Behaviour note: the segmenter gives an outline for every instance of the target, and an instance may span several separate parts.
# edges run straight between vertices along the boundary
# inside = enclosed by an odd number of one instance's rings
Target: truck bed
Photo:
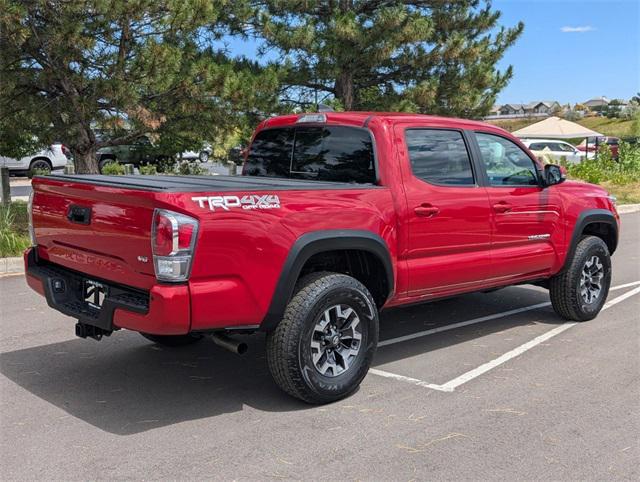
[[[97,185],[146,191],[167,192],[250,191],[281,190],[316,190],[347,189],[376,187],[372,184],[359,184],[309,180],[245,176],[180,176],[162,175],[142,176],[138,175],[122,176],[92,175],[54,175],[48,177],[58,181]]]

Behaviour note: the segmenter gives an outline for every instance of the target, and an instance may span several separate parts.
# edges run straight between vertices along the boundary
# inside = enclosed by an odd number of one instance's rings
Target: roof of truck
[[[473,128],[482,127],[502,131],[500,127],[483,122],[472,120],[458,118],[411,113],[389,112],[371,112],[349,111],[347,112],[329,112],[309,113],[291,114],[272,117],[262,122],[259,128],[271,127],[289,125],[302,122],[301,119],[308,118],[312,119],[316,116],[324,116],[325,121],[309,121],[309,123],[342,123],[366,127],[373,119],[387,121],[392,123],[401,122],[418,122],[449,127]]]

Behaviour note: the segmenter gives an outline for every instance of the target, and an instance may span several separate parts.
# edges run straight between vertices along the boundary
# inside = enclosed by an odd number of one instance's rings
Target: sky
[[[627,100],[640,91],[640,0],[493,0],[493,8],[503,12],[499,24],[506,26],[515,26],[519,20],[525,23],[525,30],[513,47],[508,50],[498,66],[503,69],[509,65],[513,66],[514,74],[510,83],[499,95],[498,103],[526,103],[537,100],[556,100],[564,104],[582,102],[595,97],[621,98]],[[243,55],[258,61],[255,41],[245,41],[233,38],[226,40],[231,53]]]
[[[509,48],[499,66],[513,65],[514,75],[509,85],[499,94],[498,103],[524,103],[536,100],[557,100],[563,103],[576,103],[600,96],[628,99],[640,90],[640,0],[608,1],[580,0],[494,0],[493,6],[502,12],[501,23],[505,25],[514,25],[521,19],[525,24],[524,32],[514,46]]]

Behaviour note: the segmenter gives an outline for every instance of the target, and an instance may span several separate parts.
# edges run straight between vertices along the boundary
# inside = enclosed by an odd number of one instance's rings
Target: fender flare
[[[270,331],[276,327],[283,317],[287,304],[293,295],[296,283],[304,265],[312,256],[324,252],[342,250],[359,250],[371,253],[381,261],[384,267],[388,285],[390,289],[388,297],[392,296],[394,289],[394,277],[393,266],[388,246],[380,236],[372,232],[363,230],[323,230],[305,234],[299,237],[293,245],[288,254],[283,266],[271,300],[269,308],[260,326],[262,331]]]
[[[561,272],[567,269],[569,264],[573,258],[577,245],[586,226],[593,223],[602,223],[609,224],[613,228],[614,238],[613,248],[609,250],[612,255],[618,245],[618,224],[614,215],[612,212],[604,209],[593,209],[582,212],[578,218],[574,226],[569,246]]]

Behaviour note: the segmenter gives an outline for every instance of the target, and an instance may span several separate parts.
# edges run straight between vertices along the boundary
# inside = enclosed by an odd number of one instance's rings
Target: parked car
[[[133,143],[113,146],[103,147],[97,151],[97,159],[100,172],[102,172],[102,168],[108,163],[113,162],[118,162],[124,164],[132,164],[136,166],[143,164],[154,164],[158,162],[172,158],[173,156],[163,151],[160,147],[156,145],[146,136],[142,136]]]
[[[598,137],[592,136],[594,137],[589,137],[576,146],[578,150],[584,153],[587,148],[587,140],[588,142],[588,153],[590,154],[590,158],[596,154],[596,139],[598,144],[598,148],[606,143],[609,147],[611,151],[612,156],[613,160],[618,158],[619,144],[619,138],[615,137],[608,137],[604,136]]]
[[[52,143],[49,147],[34,154],[17,159],[8,157],[0,156],[0,167],[7,167],[12,174],[32,174],[36,172],[49,172],[64,169],[69,160],[66,155],[70,151],[61,143]]]
[[[474,121],[418,115],[345,112],[279,116],[260,123],[248,151],[242,177],[94,176],[51,176],[34,178],[30,213],[33,246],[25,254],[27,284],[46,298],[49,306],[77,320],[76,335],[100,339],[121,328],[136,331],[157,344],[171,346],[195,343],[207,336],[223,347],[242,353],[247,347],[232,334],[266,332],[268,366],[277,384],[289,394],[310,403],[327,403],[352,394],[367,373],[378,343],[379,313],[382,309],[530,282],[548,288],[554,310],[564,319],[582,321],[593,319],[604,306],[611,280],[611,255],[617,248],[619,221],[614,200],[601,186],[565,180],[558,165],[543,166],[517,138],[495,126]]]
[[[185,151],[180,154],[180,158],[186,160],[197,160],[204,163],[208,162],[212,152],[212,148],[210,144],[206,143],[202,145],[201,150],[195,150]]]
[[[526,139],[522,141],[525,146],[538,157],[545,155],[554,160],[559,161],[563,159],[570,163],[580,163],[584,158],[586,154],[567,142],[559,140],[545,139]]]

